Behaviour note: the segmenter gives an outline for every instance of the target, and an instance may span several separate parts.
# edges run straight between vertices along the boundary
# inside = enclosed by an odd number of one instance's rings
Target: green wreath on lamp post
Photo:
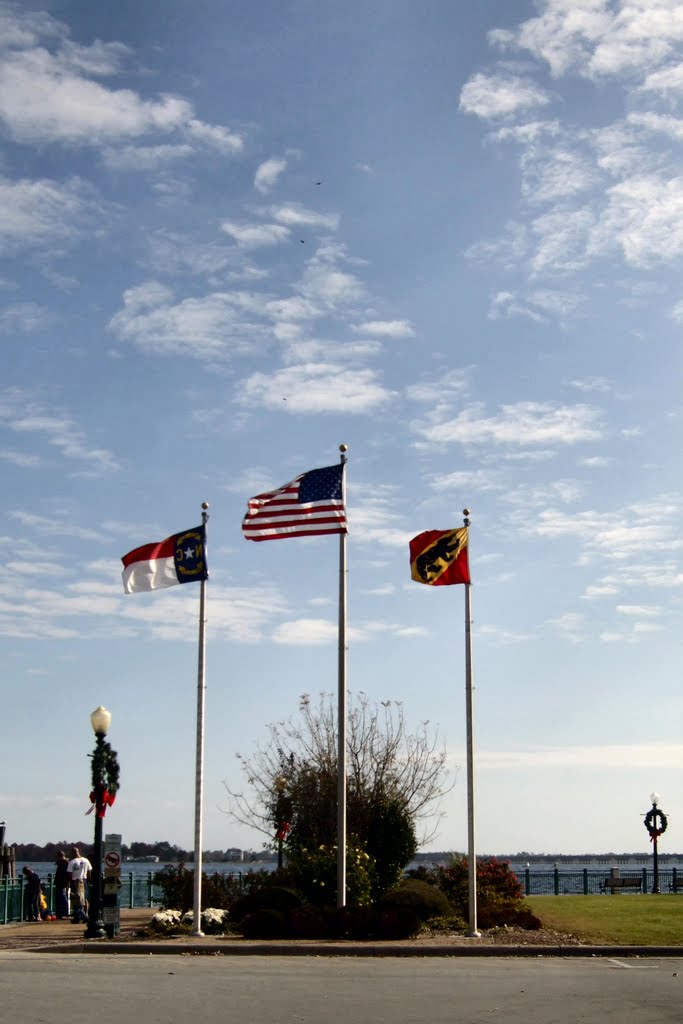
[[[667,818],[664,812],[655,805],[646,815],[644,821],[645,826],[650,836],[650,840],[654,841],[666,831],[668,824]],[[658,827],[657,821],[658,817],[660,823]]]
[[[95,749],[92,755],[91,774],[92,788],[90,794],[91,807],[89,813],[95,808],[97,818],[104,818],[107,807],[111,807],[114,803],[119,786],[119,780],[120,770],[117,755],[105,738],[111,716],[104,708],[100,707],[91,716],[96,735],[96,742]],[[100,717],[94,718],[99,713]]]

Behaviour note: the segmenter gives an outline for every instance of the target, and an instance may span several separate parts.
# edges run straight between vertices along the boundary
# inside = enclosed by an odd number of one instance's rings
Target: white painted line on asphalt
[[[609,958],[609,962],[618,967],[625,969],[657,969],[657,964],[634,963],[624,962],[620,960]]]

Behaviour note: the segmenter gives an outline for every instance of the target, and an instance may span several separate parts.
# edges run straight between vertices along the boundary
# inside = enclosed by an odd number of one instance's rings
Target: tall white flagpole
[[[338,732],[337,807],[337,908],[346,906],[346,724],[347,718],[346,695],[346,613],[347,609],[346,578],[347,574],[346,553],[346,533],[341,533],[339,539],[339,618],[338,641],[338,709],[337,722]],[[346,489],[345,470],[347,445],[340,445],[342,472],[342,503],[346,511]]]
[[[201,579],[200,584],[197,698],[195,798],[194,845],[193,923],[192,935],[198,937],[204,936],[201,927],[201,904],[203,844],[203,784],[204,762],[204,719],[206,686],[205,681],[205,671],[206,579]],[[206,526],[209,516],[207,502],[202,502],[202,521],[204,528],[204,557],[206,561]]]
[[[469,900],[469,937],[479,937],[480,933],[477,929],[477,886],[476,863],[475,825],[474,766],[473,739],[473,703],[471,605],[471,583],[466,583],[465,588],[465,639],[466,685],[467,799],[468,833],[468,878]],[[464,524],[468,529],[468,562],[470,553],[469,544],[470,509],[463,509]]]

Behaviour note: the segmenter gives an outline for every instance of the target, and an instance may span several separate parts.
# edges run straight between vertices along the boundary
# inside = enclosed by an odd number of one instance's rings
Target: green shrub
[[[209,907],[219,909],[231,910],[234,903],[245,895],[275,884],[277,880],[277,874],[266,870],[244,872],[238,875],[215,873],[210,876],[202,873],[202,910]],[[182,862],[177,866],[169,865],[154,875],[153,882],[161,888],[161,904],[163,908],[178,910],[182,913],[193,909],[194,899],[194,871],[188,870]]]
[[[288,873],[294,884],[311,903],[317,906],[333,905],[336,901],[337,877],[337,846],[323,844],[315,848],[305,848],[293,849],[288,852]],[[346,895],[348,904],[361,906],[370,904],[373,877],[374,861],[353,836],[347,843],[346,868]]]
[[[283,914],[295,908],[301,907],[304,902],[301,895],[294,889],[274,885],[248,893],[234,902],[231,911],[231,919],[239,924],[248,916],[263,910],[273,910]]]
[[[430,918],[427,930],[431,933],[449,934],[454,933],[464,933],[467,928],[467,922],[459,915],[455,913],[447,916]]]
[[[523,890],[516,875],[511,871],[507,862],[492,858],[477,861],[477,924],[484,928],[506,924],[527,928],[536,928],[542,926],[523,902]],[[446,895],[455,910],[467,922],[469,918],[469,873],[467,857],[455,854],[447,866],[436,865],[430,868],[420,867],[410,872],[411,879],[432,885]]]
[[[286,937],[286,924],[284,912],[263,908],[249,914],[243,919],[240,925],[240,931],[245,938],[252,939],[272,939]]]
[[[335,938],[361,940],[374,937],[377,929],[377,912],[373,906],[346,906],[329,912],[327,916],[330,932]]]
[[[193,874],[182,862],[177,866],[169,865],[154,875],[153,883],[161,888],[161,907],[168,910],[177,910],[183,913],[193,906]]]
[[[329,937],[329,929],[325,916],[321,910],[310,905],[305,905],[292,908],[287,914],[286,921],[288,935],[294,939],[320,939]]]
[[[414,857],[418,847],[414,823],[410,814],[399,802],[388,800],[374,807],[367,828],[367,839],[366,850],[375,863],[372,880],[372,896],[375,901],[401,880],[404,868]]]
[[[519,906],[501,903],[486,903],[478,910],[477,919],[479,927],[488,928],[505,926],[521,928],[527,930],[539,930],[542,926],[542,922],[526,904]]]
[[[435,917],[446,917],[453,914],[453,909],[447,897],[439,888],[426,882],[411,878],[405,880],[388,892],[378,903],[378,909],[385,910],[403,908],[409,909],[414,912],[420,921],[426,922]]]
[[[328,918],[330,933],[335,937],[359,941],[372,940],[397,940],[407,938],[418,934],[422,927],[421,919],[412,908],[397,906],[389,907],[361,906],[340,908],[330,913]]]
[[[384,909],[378,911],[377,916],[378,938],[386,940],[397,940],[411,937],[419,933],[422,928],[422,921],[413,908],[405,907],[392,907]]]

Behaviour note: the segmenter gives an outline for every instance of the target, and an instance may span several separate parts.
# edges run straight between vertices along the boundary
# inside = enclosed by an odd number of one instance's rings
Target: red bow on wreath
[[[289,823],[285,821],[282,821],[279,826],[274,839],[281,841],[286,839],[291,827]]]
[[[105,788],[98,787],[97,791],[91,791],[89,798],[91,802],[91,807],[85,814],[90,814],[95,808],[98,819],[105,817],[107,807],[113,806],[116,797],[116,793],[111,793]]]
[[[654,829],[650,831],[650,841],[652,842],[664,833],[664,829]]]

